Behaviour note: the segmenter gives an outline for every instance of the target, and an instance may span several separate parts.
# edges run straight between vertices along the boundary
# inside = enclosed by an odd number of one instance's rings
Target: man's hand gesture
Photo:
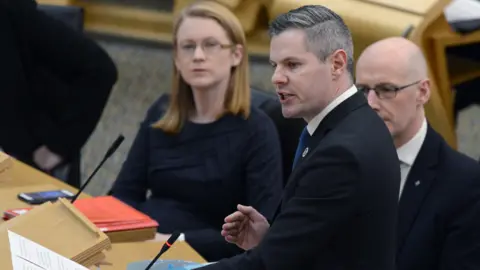
[[[257,246],[263,238],[270,226],[270,225],[265,217],[252,207],[248,206],[238,205],[237,208],[239,210],[225,218],[225,223],[222,227],[222,234],[228,242],[233,243],[244,250],[248,250]]]

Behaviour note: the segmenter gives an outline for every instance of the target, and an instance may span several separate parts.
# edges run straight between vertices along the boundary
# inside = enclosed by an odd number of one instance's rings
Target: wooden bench
[[[453,100],[452,85],[480,76],[480,66],[467,59],[454,58],[449,62],[445,53],[446,47],[480,42],[480,31],[464,36],[455,33],[450,29],[443,16],[443,9],[452,0],[283,0],[217,0],[225,3],[239,18],[246,32],[250,55],[268,56],[269,48],[269,38],[267,34],[268,22],[280,14],[305,4],[319,4],[327,6],[342,16],[351,30],[355,46],[354,56],[358,57],[362,50],[373,42],[391,36],[400,36],[409,26],[414,29],[409,38],[421,47],[425,54],[429,64],[429,72],[432,82],[432,97],[426,108],[428,121],[447,141],[453,148],[457,145],[453,122]],[[174,0],[174,10],[171,12],[123,6],[119,4],[107,4],[93,1],[71,0],[38,0],[39,3],[79,5],[85,9],[85,27],[87,31],[165,43],[170,43],[172,38],[172,26],[174,14],[195,0]]]

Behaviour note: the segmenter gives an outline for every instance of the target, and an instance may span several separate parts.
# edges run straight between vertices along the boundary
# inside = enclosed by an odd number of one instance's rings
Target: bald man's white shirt
[[[408,175],[422,146],[426,136],[427,130],[427,120],[424,118],[421,128],[417,132],[413,138],[403,145],[397,149],[397,154],[399,158],[400,162],[401,181],[400,185],[399,200],[400,200]]]

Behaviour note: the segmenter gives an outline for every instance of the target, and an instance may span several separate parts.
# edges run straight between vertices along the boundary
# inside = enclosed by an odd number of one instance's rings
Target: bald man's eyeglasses
[[[402,86],[397,86],[393,84],[386,83],[382,83],[371,87],[367,85],[359,84],[356,85],[357,89],[362,92],[367,96],[371,90],[373,90],[379,99],[392,99],[396,97],[397,93],[398,92],[409,87],[417,84],[421,82],[421,80]]]

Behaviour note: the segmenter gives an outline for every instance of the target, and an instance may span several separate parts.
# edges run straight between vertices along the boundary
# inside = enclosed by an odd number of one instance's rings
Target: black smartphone
[[[72,199],[74,196],[74,194],[66,190],[52,190],[50,191],[42,191],[38,192],[22,193],[18,194],[18,198],[23,201],[29,204],[35,205],[50,201],[55,201],[59,198],[63,198]]]

